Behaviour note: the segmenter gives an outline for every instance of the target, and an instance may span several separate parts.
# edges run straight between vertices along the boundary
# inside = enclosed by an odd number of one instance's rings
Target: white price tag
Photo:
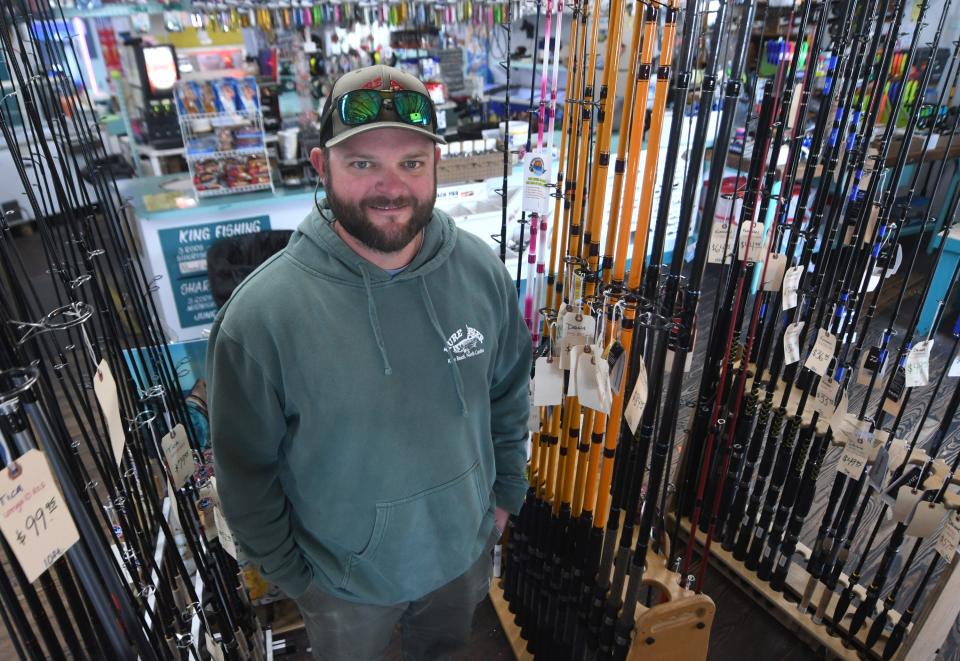
[[[908,486],[902,486],[898,491],[894,506],[891,511],[891,516],[894,521],[898,523],[907,523],[912,516],[916,507],[921,500],[924,494],[923,490],[915,490]]]
[[[18,458],[15,463],[0,471],[0,529],[27,577],[28,581],[33,582],[64,554],[79,538],[73,518],[65,503],[44,455],[40,450],[32,449]]]
[[[182,424],[178,424],[166,435],[161,440],[161,447],[175,488],[181,488],[196,470],[196,466],[193,454],[189,444],[186,432]]]
[[[648,389],[647,376],[643,362],[640,361],[636,383],[624,410],[624,417],[632,433],[636,433],[637,428],[640,422],[648,395]]]
[[[606,361],[601,357],[601,349],[596,345],[585,346],[577,358],[576,378],[577,382],[577,394],[583,406],[603,413],[608,413],[612,402],[609,374]]]
[[[960,356],[957,356],[951,364],[947,376],[950,377],[956,377],[960,376]]]
[[[765,228],[763,224],[759,222],[754,222],[751,230],[749,223],[744,225],[738,239],[738,259],[742,261],[758,262],[763,259],[765,252]]]
[[[719,222],[715,220],[711,228],[710,242],[709,246],[708,263],[719,264],[728,263],[732,260],[734,247],[737,235],[737,222],[730,223],[727,219]]]
[[[532,402],[534,406],[543,406],[558,405],[562,403],[563,393],[563,372],[560,366],[560,361],[549,357],[541,357],[536,360]]]
[[[814,403],[814,410],[819,412],[822,418],[832,415],[836,408],[836,399],[839,392],[839,383],[828,374],[820,380],[816,393],[816,397]]]
[[[120,410],[116,384],[106,360],[101,360],[96,373],[93,378],[95,395],[100,405],[107,423],[107,427],[115,462],[119,466],[122,460],[125,443],[124,426]]]
[[[836,337],[824,329],[818,329],[818,333],[816,341],[804,365],[804,366],[820,376],[825,376],[830,363],[833,358],[836,345]]]
[[[785,365],[789,365],[798,362],[800,358],[799,336],[806,322],[801,321],[789,324],[785,331],[783,338],[784,354],[784,361]]]
[[[227,553],[236,560],[237,558],[237,552],[234,537],[219,508],[214,508],[214,519],[219,538],[222,546]]]
[[[941,531],[936,543],[935,549],[938,554],[948,563],[952,562],[955,553],[960,543],[960,513],[952,513],[948,517],[946,522]]]
[[[786,256],[778,253],[771,253],[767,261],[762,286],[762,291],[778,291],[781,289],[787,262]]]
[[[800,280],[804,270],[803,266],[797,266],[786,269],[783,280],[783,289],[782,306],[783,310],[788,310],[797,306],[798,302],[798,292]]]
[[[596,325],[596,319],[589,315],[583,315],[581,311],[574,310],[566,312],[563,316],[561,326],[561,336],[565,339],[572,336],[586,337],[592,342],[595,335]]]
[[[872,443],[873,435],[868,431],[861,429],[852,437],[848,439],[838,463],[838,472],[848,475],[851,479],[858,480],[862,475],[872,450]]]
[[[560,343],[560,370],[570,370],[575,369],[574,358],[574,352],[577,347],[589,344],[592,338],[582,335],[569,335],[561,339]],[[567,388],[575,391],[575,383],[570,383]],[[572,395],[568,391],[568,396]]]
[[[523,160],[523,210],[529,213],[546,214],[549,208],[550,194],[549,184],[551,175],[550,171],[551,165],[549,156],[539,152],[535,151],[526,154]]]
[[[942,503],[937,503],[923,502],[918,505],[905,533],[907,535],[915,537],[926,538],[933,534],[946,517],[947,511]]]
[[[905,380],[906,387],[911,387],[926,386],[929,382],[929,362],[934,340],[932,339],[918,343],[912,347],[906,358],[905,365]]]

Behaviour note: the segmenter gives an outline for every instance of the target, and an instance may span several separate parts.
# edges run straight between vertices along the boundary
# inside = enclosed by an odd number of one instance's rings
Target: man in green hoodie
[[[519,512],[524,495],[531,344],[508,272],[481,240],[457,229],[450,217],[435,209],[437,149],[435,110],[421,81],[380,64],[346,74],[334,86],[322,119],[326,146],[310,154],[327,196],[303,222],[287,246],[239,285],[213,325],[209,355],[211,429],[219,494],[224,514],[245,557],[299,603],[316,658],[355,660],[381,658],[398,623],[401,627],[405,659],[442,659],[468,642],[474,608],[489,588],[489,551],[510,514]]]

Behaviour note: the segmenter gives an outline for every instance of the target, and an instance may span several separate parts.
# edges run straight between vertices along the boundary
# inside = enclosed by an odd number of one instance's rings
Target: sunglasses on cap
[[[419,92],[407,90],[374,90],[362,89],[347,92],[335,100],[333,111],[337,112],[339,119],[344,125],[353,127],[368,124],[379,120],[384,107],[388,108],[403,122],[418,127],[435,129],[433,106],[430,98]]]

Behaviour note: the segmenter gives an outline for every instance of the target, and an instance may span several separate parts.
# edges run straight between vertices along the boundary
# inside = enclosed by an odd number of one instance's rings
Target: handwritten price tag
[[[949,515],[946,522],[941,531],[936,543],[935,550],[947,563],[951,562],[960,542],[960,513],[954,513]]]
[[[572,335],[587,337],[591,342],[594,338],[596,326],[596,319],[589,315],[584,315],[579,311],[573,310],[565,312],[561,325],[562,337],[566,338]]]
[[[853,438],[848,439],[838,464],[838,471],[849,476],[851,479],[858,480],[862,475],[871,452],[873,435],[867,430],[860,429]]]
[[[786,269],[783,280],[783,289],[782,304],[783,310],[789,310],[796,307],[798,303],[798,293],[800,280],[804,270],[804,266],[797,266]]]
[[[64,503],[62,496],[44,455],[40,450],[31,449],[16,460],[19,472],[12,476],[10,468],[0,471],[0,529],[30,582],[35,581],[75,543],[80,539],[71,514]]]
[[[931,339],[926,341],[918,343],[912,348],[906,358],[904,369],[905,369],[905,383],[906,387],[913,387],[926,386],[929,382],[929,362],[934,340]]]
[[[786,256],[778,253],[771,253],[767,261],[762,288],[763,291],[778,291],[781,289],[787,262]]]
[[[819,411],[821,418],[832,415],[836,407],[836,400],[839,390],[839,383],[828,375],[822,378],[817,389],[814,405],[814,410]]]
[[[233,535],[228,526],[219,508],[214,508],[214,518],[220,541],[223,548],[232,558],[237,559],[237,553],[235,541]]]
[[[94,387],[94,392],[104,414],[114,456],[115,463],[119,466],[122,460],[125,441],[123,420],[120,411],[116,385],[109,366],[105,360],[101,360],[93,379]]]
[[[711,228],[710,242],[709,246],[708,263],[718,264],[729,263],[732,259],[734,246],[736,241],[737,231],[737,223],[724,220],[720,222],[715,221]]]
[[[833,358],[836,345],[836,337],[824,329],[818,329],[818,333],[816,342],[803,366],[821,376],[825,376],[830,363]]]
[[[789,365],[798,362],[800,358],[799,336],[806,322],[801,321],[789,324],[783,336],[784,356],[784,361],[785,365]]]
[[[637,428],[642,417],[644,408],[648,395],[648,387],[647,376],[643,362],[640,360],[638,373],[635,386],[624,410],[624,417],[632,433],[636,433]]]
[[[166,435],[161,440],[161,447],[165,457],[175,488],[181,488],[196,470],[196,465],[183,424],[178,424]]]
[[[750,228],[749,224],[745,225],[740,233],[738,244],[738,259],[745,261],[756,262],[762,259],[765,254],[765,226],[761,223],[754,223],[751,231],[747,232]]]

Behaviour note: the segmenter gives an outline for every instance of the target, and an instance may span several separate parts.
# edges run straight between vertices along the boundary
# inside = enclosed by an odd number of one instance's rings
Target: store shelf
[[[143,13],[150,14],[158,14],[168,11],[178,11],[183,8],[175,4],[171,5],[164,5],[154,2],[150,2],[143,4],[120,5],[112,4],[90,9],[76,8],[64,8],[63,11],[66,18],[101,18],[120,17]]]
[[[194,154],[187,153],[185,156],[188,160],[196,160],[213,159],[217,160],[229,158],[237,156],[252,155],[258,155],[263,154],[264,148],[263,144],[254,147]]]
[[[260,113],[259,108],[251,111],[213,112],[215,113],[191,113],[183,115],[184,119],[192,120],[207,119],[212,121],[218,119],[230,119],[236,117],[241,117],[253,120]]]
[[[245,193],[272,189],[272,184],[270,183],[252,185],[197,191],[197,196],[202,198]]]

